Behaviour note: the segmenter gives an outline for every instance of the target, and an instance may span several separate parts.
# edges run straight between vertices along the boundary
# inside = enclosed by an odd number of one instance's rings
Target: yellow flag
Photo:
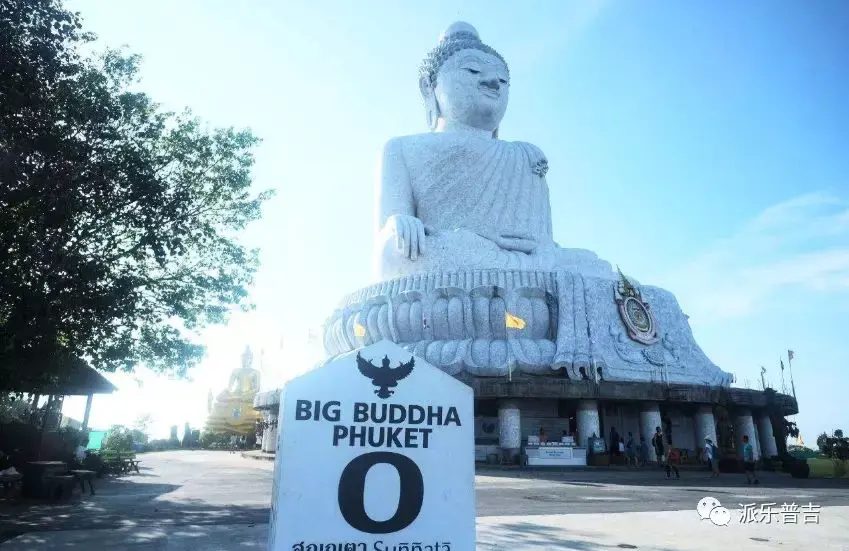
[[[520,329],[524,328],[526,324],[525,320],[508,312],[505,312],[505,323],[507,328]]]
[[[366,333],[366,328],[358,322],[354,322],[354,333],[356,337],[365,337]]]

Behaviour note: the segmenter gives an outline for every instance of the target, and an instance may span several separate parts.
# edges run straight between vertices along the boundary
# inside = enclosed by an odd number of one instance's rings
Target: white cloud
[[[746,315],[756,310],[771,297],[788,288],[802,288],[817,292],[849,292],[849,201],[823,192],[796,197],[767,208],[743,226],[737,234],[721,240],[670,275],[663,285],[675,292],[688,314],[699,319],[717,319]]]

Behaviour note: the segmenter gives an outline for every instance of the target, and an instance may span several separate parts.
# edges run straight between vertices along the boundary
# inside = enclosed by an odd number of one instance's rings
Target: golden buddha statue
[[[257,420],[261,419],[261,414],[253,408],[253,400],[260,387],[260,373],[252,367],[253,357],[250,347],[246,347],[242,357],[242,366],[231,373],[227,388],[220,393],[214,400],[210,400],[206,430],[212,433],[238,435],[249,435],[255,433]]]

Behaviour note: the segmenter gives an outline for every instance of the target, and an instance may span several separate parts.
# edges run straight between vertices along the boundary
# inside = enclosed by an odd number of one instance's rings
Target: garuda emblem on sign
[[[388,356],[385,356],[382,361],[382,366],[378,367],[365,359],[358,353],[356,358],[358,368],[362,375],[372,380],[372,382],[377,389],[374,392],[377,396],[383,399],[389,398],[394,392],[394,388],[398,386],[398,381],[406,377],[412,372],[415,362],[414,356],[407,363],[401,363],[395,368],[390,367],[390,360]]]
[[[656,322],[647,302],[642,299],[640,292],[625,276],[619,269],[620,280],[614,288],[615,292],[615,298],[621,318],[627,330],[628,336],[635,341],[647,345],[653,344],[658,341]]]

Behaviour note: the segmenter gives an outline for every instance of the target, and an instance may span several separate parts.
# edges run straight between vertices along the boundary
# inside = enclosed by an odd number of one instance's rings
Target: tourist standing
[[[669,462],[669,448],[665,445],[662,431],[660,427],[656,427],[656,432],[653,438],[653,443],[658,459],[659,464],[666,467],[665,468],[667,478],[670,478],[673,470],[677,479],[680,479],[680,474],[677,468]]]
[[[625,445],[626,451],[626,462],[628,466],[634,465],[632,466],[637,467],[636,445],[633,439],[633,435],[630,431],[628,434],[628,440]]]
[[[647,464],[649,460],[649,448],[644,436],[640,436],[639,451],[639,466],[641,467]]]
[[[659,467],[663,468],[664,446],[661,429],[660,427],[656,427],[656,431],[652,438],[651,443],[654,450],[656,454],[658,465]]]
[[[705,440],[705,445],[703,450],[704,460],[708,463],[708,467],[711,472],[711,476],[718,476],[718,459],[715,453],[715,448],[711,440],[708,436]]]
[[[751,444],[750,444],[748,435],[743,435],[743,441],[742,452],[744,464],[744,469],[747,481],[747,484],[760,484],[755,474],[754,450]]]
[[[618,445],[620,439],[615,427],[611,427],[610,440],[611,444],[610,445],[609,452],[611,456],[618,454],[618,449],[619,449]]]

